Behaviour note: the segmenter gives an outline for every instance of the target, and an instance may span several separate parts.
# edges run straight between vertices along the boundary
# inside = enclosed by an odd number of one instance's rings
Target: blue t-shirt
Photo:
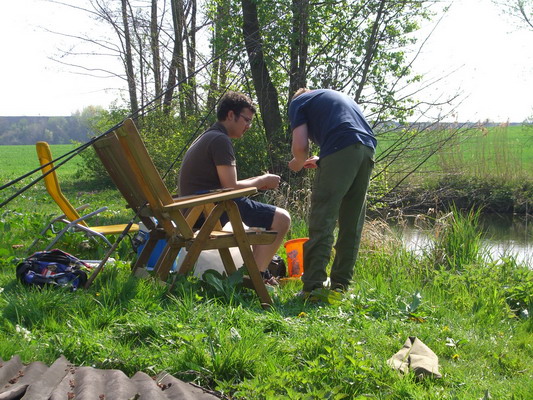
[[[289,108],[289,118],[291,126],[291,130],[303,124],[307,124],[309,139],[320,147],[320,157],[324,157],[353,144],[360,143],[375,150],[377,142],[372,130],[355,101],[345,94],[329,89],[319,89],[304,93],[291,101]]]

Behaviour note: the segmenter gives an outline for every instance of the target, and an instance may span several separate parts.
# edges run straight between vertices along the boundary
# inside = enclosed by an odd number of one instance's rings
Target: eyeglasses
[[[247,126],[251,126],[252,124],[252,118],[250,118],[242,114],[240,114],[238,115],[244,119]]]

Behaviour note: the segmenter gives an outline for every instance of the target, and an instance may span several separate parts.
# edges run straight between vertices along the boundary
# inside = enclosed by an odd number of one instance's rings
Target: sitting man
[[[231,139],[240,139],[250,127],[256,110],[250,98],[241,93],[229,92],[221,99],[217,112],[218,121],[199,137],[190,147],[185,155],[181,166],[179,178],[179,189],[180,195],[191,195],[211,190],[225,188],[238,189],[252,187],[263,190],[268,189],[276,189],[280,182],[280,176],[269,173],[242,180],[237,179],[236,157]],[[268,266],[279,247],[290,226],[290,216],[286,210],[246,198],[240,198],[235,200],[244,223],[250,227],[258,227],[277,231],[277,235],[272,244],[254,246],[253,252],[256,263],[266,283],[273,285],[278,284],[267,271]],[[227,216],[223,214],[222,224],[227,223]]]

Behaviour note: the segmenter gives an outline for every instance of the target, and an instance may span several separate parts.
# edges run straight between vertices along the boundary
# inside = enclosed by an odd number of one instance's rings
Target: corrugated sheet
[[[49,367],[41,362],[34,362],[25,366],[17,355],[10,360],[4,362],[0,357],[0,400],[131,400],[168,400],[172,399],[195,400],[212,400],[221,398],[200,388],[180,380],[166,373],[160,373],[157,377],[153,378],[142,372],[137,372],[131,379],[120,370],[102,370],[89,367],[77,367],[68,362],[66,358],[60,357]]]

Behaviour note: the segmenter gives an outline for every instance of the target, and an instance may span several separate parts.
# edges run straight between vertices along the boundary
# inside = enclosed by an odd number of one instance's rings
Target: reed
[[[429,256],[435,265],[443,266],[448,269],[459,270],[464,266],[477,263],[481,259],[482,243],[481,241],[482,233],[479,228],[479,223],[480,209],[476,210],[472,209],[466,212],[462,212],[453,205],[451,211],[445,215],[437,219],[434,228],[435,232],[432,249]]]

